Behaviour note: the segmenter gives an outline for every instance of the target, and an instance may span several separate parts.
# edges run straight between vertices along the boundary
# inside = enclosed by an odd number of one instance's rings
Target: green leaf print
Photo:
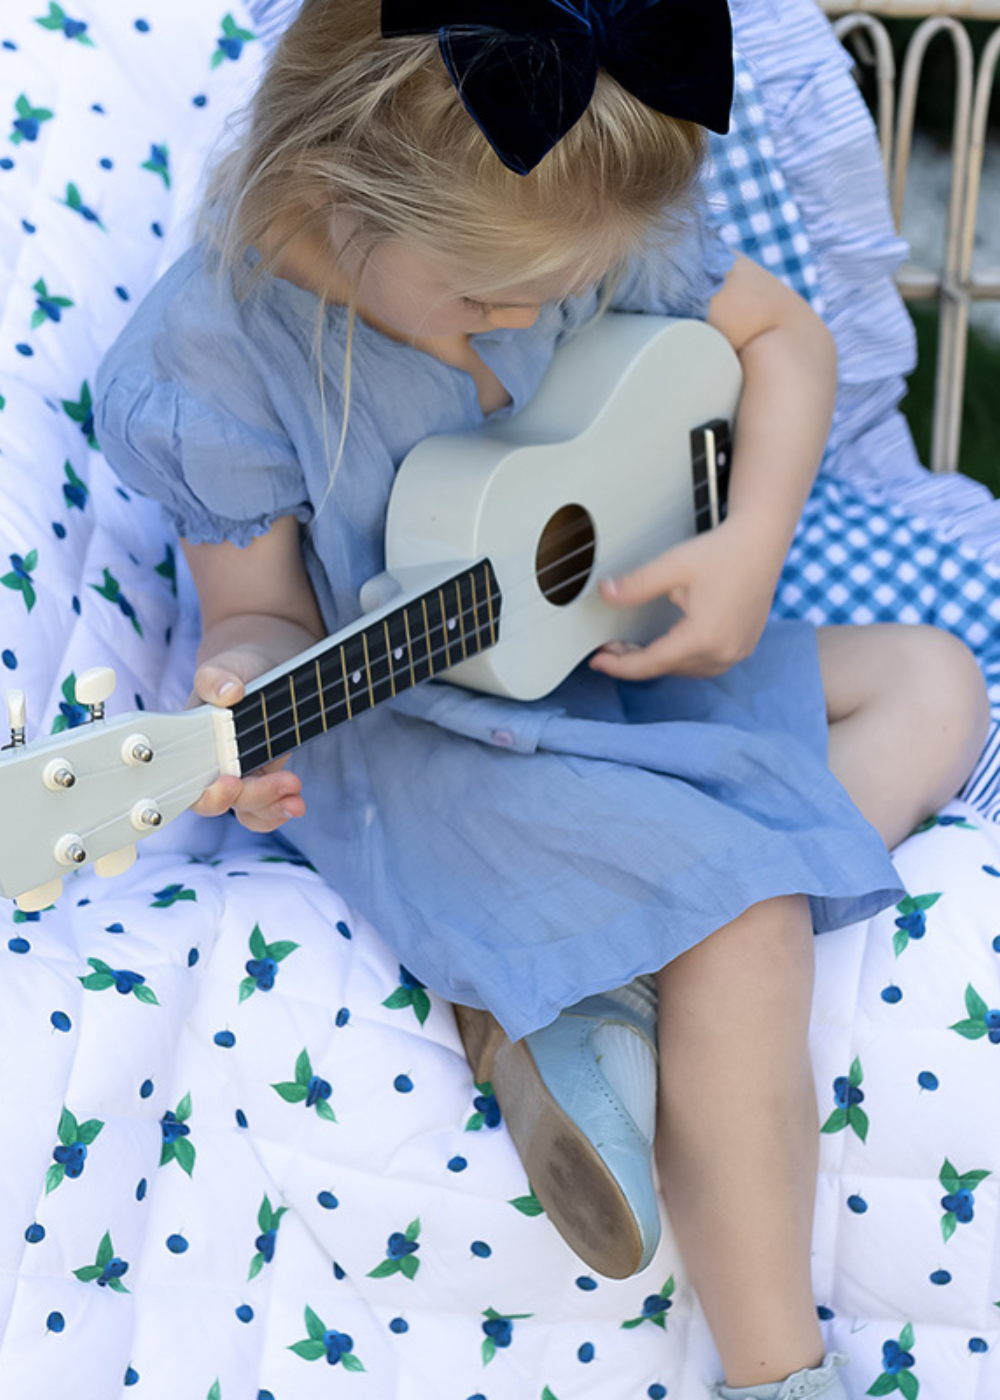
[[[38,549],[33,549],[24,556],[17,554],[8,555],[12,567],[10,572],[0,576],[0,583],[13,591],[21,593],[26,609],[30,613],[37,599],[32,573],[37,566],[38,556]]]
[[[987,1035],[992,1043],[1000,1042],[1000,1013],[991,1009],[970,982],[967,987],[965,995],[967,1018],[952,1024],[949,1028],[967,1039],[980,1039]]]

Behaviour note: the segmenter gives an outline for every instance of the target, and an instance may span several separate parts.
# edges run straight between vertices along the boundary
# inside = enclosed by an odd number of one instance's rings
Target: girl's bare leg
[[[714,1337],[729,1386],[746,1386],[781,1380],[795,1371],[820,1364],[824,1350],[812,1296],[810,1258],[818,1144],[818,1120],[808,1042],[813,973],[813,937],[807,902],[793,896],[756,905],[660,972],[660,1123],[657,1148],[661,1179],[673,1229]],[[820,657],[830,723],[830,766],[890,847],[954,794],[975,762],[989,723],[983,680],[969,651],[951,635],[927,627],[828,628],[820,633]]]
[[[968,776],[979,755],[989,727],[989,710],[984,680],[972,653],[953,634],[931,627],[886,624],[861,627],[830,627],[818,631],[819,656],[830,725],[829,766],[865,816],[880,832],[891,850],[922,820],[952,798]]]
[[[797,1370],[818,1365],[825,1354],[812,1293],[810,1258],[818,1141],[817,1106],[807,1043],[813,973],[813,935],[806,898],[795,896],[758,904],[660,971],[660,1121],[657,1143],[660,1178],[673,1230],[721,1357],[727,1384],[738,1387],[780,1380]]]

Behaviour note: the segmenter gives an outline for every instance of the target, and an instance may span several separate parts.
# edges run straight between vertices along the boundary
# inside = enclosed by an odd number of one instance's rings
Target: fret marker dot
[[[360,683],[361,679],[361,675],[360,671],[355,671],[351,677],[352,683],[356,685]]]
[[[397,647],[393,652],[394,659],[398,661],[402,659],[403,655],[403,650],[401,647]]]
[[[453,631],[457,625],[455,618],[447,618],[447,624],[448,630]]]

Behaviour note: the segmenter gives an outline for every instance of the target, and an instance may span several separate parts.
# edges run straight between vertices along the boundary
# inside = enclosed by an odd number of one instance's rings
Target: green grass
[[[958,462],[964,473],[985,484],[1000,497],[1000,342],[973,327],[969,333],[962,432]],[[929,463],[931,426],[937,335],[937,311],[933,308],[910,306],[918,341],[918,364],[901,407],[910,424],[921,460]]]

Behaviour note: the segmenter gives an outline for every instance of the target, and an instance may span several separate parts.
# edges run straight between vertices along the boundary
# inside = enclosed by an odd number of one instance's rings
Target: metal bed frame
[[[958,470],[970,305],[974,301],[1000,301],[1000,268],[972,270],[972,256],[979,206],[989,104],[1000,60],[1000,0],[942,0],[917,4],[906,0],[819,0],[838,34],[858,63],[874,69],[876,84],[876,123],[896,227],[901,231],[918,89],[929,44],[940,36],[951,41],[955,65],[955,94],[951,138],[951,177],[944,245],[936,268],[907,263],[901,269],[897,280],[903,297],[910,302],[936,302],[940,311],[930,466],[936,471]],[[921,21],[909,40],[898,75],[885,19],[915,18]],[[967,21],[988,21],[994,25],[976,66]]]

